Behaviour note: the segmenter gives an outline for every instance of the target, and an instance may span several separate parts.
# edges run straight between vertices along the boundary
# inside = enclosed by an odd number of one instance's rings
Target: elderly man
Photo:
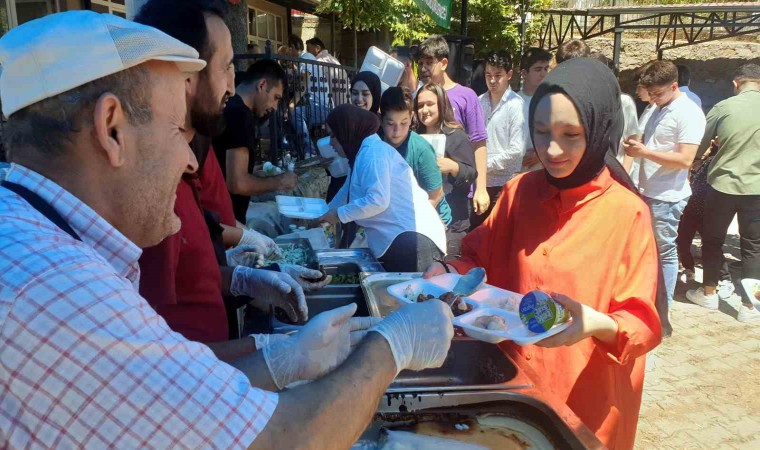
[[[383,393],[399,370],[432,367],[443,363],[453,332],[448,309],[439,301],[405,307],[378,324],[350,354],[350,316],[354,306],[315,317],[296,337],[283,338],[239,362],[245,373],[219,361],[208,348],[174,333],[138,293],[140,247],[154,245],[181,227],[173,211],[175,190],[184,171],[195,164],[185,139],[187,73],[204,67],[195,50],[152,28],[88,11],[71,11],[25,23],[0,38],[0,85],[11,166],[0,192],[0,370],[4,374],[0,388],[0,448],[306,448],[349,447],[369,421]],[[306,374],[333,370],[313,383],[280,392],[270,392]]]

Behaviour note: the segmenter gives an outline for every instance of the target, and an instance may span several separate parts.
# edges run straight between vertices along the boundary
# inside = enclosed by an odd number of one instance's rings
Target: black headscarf
[[[351,167],[353,168],[355,160],[364,139],[376,133],[380,125],[380,120],[377,114],[370,112],[356,106],[347,104],[342,104],[333,109],[328,116],[326,121],[332,133],[341,145]]]
[[[372,72],[367,71],[363,71],[356,74],[352,81],[351,88],[353,89],[355,84],[360,81],[365,83],[367,85],[372,96],[372,103],[369,110],[374,113],[378,113],[380,105],[381,93],[381,83],[379,77]]]
[[[630,178],[620,163],[615,158],[623,132],[623,119],[622,115],[619,84],[610,69],[598,61],[587,58],[576,58],[562,63],[549,73],[537,90],[531,101],[529,111],[529,121],[531,140],[534,133],[533,121],[537,104],[544,96],[554,93],[562,93],[568,96],[576,108],[585,131],[586,143],[586,150],[575,170],[569,176],[562,178],[554,178],[546,171],[546,177],[550,183],[561,190],[580,186],[589,182],[601,173],[605,166],[609,167],[612,178],[632,191],[637,192]]]

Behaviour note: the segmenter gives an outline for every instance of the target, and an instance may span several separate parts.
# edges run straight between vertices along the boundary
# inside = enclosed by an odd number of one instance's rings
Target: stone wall
[[[702,99],[705,111],[721,100],[733,95],[731,79],[733,73],[740,65],[750,62],[760,65],[760,43],[743,41],[720,40],[665,51],[663,57],[676,63],[686,65],[691,70],[691,90],[697,93]],[[629,94],[635,94],[632,80],[635,70],[646,62],[657,59],[656,39],[646,39],[630,38],[623,34],[620,65],[620,80],[622,89]],[[594,38],[588,41],[591,48],[600,51],[611,59],[613,51],[613,38]]]

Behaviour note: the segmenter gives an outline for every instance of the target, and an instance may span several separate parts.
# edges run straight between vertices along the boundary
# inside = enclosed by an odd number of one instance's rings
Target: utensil
[[[485,269],[482,267],[475,267],[462,276],[455,285],[452,290],[456,295],[463,296],[468,296],[482,287],[484,283],[486,275]]]

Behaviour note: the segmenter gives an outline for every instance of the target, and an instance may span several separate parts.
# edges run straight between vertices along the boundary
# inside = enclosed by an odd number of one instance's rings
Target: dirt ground
[[[648,356],[645,385],[636,444],[636,449],[760,449],[760,323],[748,324],[736,322],[737,308],[741,306],[739,298],[734,296],[726,302],[721,301],[719,311],[711,311],[689,303],[684,296],[686,290],[699,286],[696,282],[685,284],[679,280],[676,299],[672,312],[674,333]],[[727,239],[726,251],[738,256],[738,237],[734,234]],[[695,240],[695,253],[699,254],[699,242]],[[732,272],[737,269],[736,263],[728,265]],[[697,280],[701,280],[701,270],[697,269]]]

